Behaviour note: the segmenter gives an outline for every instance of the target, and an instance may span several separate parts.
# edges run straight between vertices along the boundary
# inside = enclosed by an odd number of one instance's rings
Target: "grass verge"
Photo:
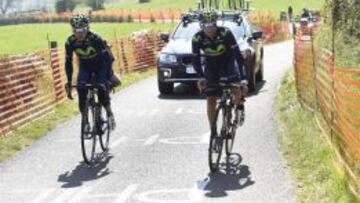
[[[199,0],[181,0],[183,1],[176,0],[152,0],[148,3],[139,3],[135,0],[119,0],[119,3],[111,3],[105,4],[105,9],[117,9],[121,8],[124,9],[128,8],[135,9],[163,8],[189,9],[190,8],[197,9],[198,4]],[[294,8],[294,13],[299,13],[305,6],[311,9],[315,9],[317,10],[322,8],[324,4],[325,0],[304,0],[300,1],[292,0],[255,0],[251,2],[251,7],[258,11],[271,11],[275,12],[286,11],[290,5]],[[219,5],[227,5],[228,0],[221,0]]]
[[[54,23],[52,24],[27,24],[3,26],[0,26],[0,55],[9,54],[13,54],[32,53],[36,51],[48,50],[48,43],[47,36],[49,36],[50,40],[58,42],[59,47],[63,47],[67,38],[72,33],[69,23]],[[128,37],[132,32],[143,29],[151,29],[155,30],[168,31],[174,28],[175,24],[173,23],[91,23],[91,30],[101,35],[105,39],[109,41],[115,38],[115,32],[117,37]],[[31,41],[30,39],[26,36],[31,36]]]
[[[78,114],[77,100],[71,101],[66,101],[56,106],[51,112],[40,118],[24,126],[17,129],[4,137],[0,138],[0,162],[1,162],[11,157],[21,150],[29,146],[36,140],[44,136],[58,124]],[[116,91],[120,91],[121,89],[130,85],[138,81],[154,75],[155,75],[156,71],[154,68],[141,73],[136,72],[124,75],[122,82],[122,86],[116,89]]]
[[[315,120],[314,113],[302,108],[298,101],[295,87],[295,83],[292,70],[287,75],[283,81],[276,100],[277,118],[280,131],[279,141],[285,158],[294,178],[294,183],[296,198],[297,202],[318,202],[355,203],[360,202],[350,191],[347,186],[347,180],[343,171],[339,170],[335,165],[333,161],[334,154],[327,142],[326,138],[317,125]]]

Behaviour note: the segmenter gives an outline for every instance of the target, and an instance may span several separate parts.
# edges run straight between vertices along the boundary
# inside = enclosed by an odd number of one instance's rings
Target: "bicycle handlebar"
[[[102,84],[97,84],[93,85],[95,84],[91,84],[87,83],[89,84],[77,85],[71,85],[71,88],[85,87],[89,89],[94,88],[100,89],[101,88],[106,88],[106,85]]]

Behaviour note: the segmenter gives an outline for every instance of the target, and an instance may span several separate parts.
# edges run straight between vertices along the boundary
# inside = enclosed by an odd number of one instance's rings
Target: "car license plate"
[[[191,74],[196,74],[196,72],[192,65],[188,66],[186,68],[186,73]]]

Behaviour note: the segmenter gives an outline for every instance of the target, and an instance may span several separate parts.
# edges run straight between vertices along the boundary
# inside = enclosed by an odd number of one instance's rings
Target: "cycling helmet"
[[[81,14],[80,14],[73,16],[70,21],[70,23],[73,29],[75,29],[89,27],[89,18],[85,15]]]
[[[201,24],[212,23],[216,23],[217,19],[218,19],[218,15],[217,15],[216,11],[212,10],[206,10],[202,12],[199,17],[201,19],[199,19]]]

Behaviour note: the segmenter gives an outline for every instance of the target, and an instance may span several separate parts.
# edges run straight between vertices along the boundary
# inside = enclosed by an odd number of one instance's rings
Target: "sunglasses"
[[[85,28],[79,28],[73,29],[73,33],[76,34],[83,34],[87,32],[88,32],[88,28],[84,27]]]
[[[205,23],[201,25],[203,26],[202,27],[206,29],[207,28],[212,28],[216,27],[216,24],[212,23]]]

